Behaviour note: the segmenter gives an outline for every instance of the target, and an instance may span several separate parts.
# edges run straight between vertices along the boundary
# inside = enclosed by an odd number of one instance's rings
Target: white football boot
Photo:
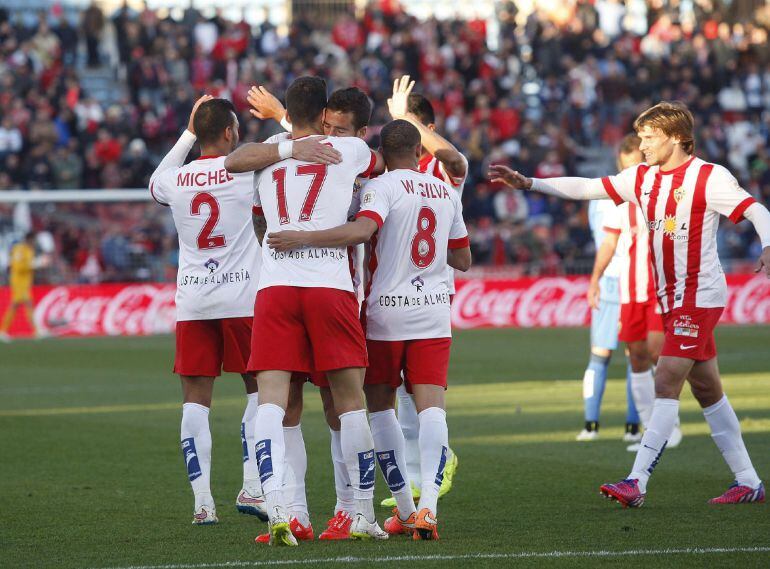
[[[235,503],[237,511],[244,514],[256,516],[262,521],[268,521],[268,517],[266,505],[264,500],[264,496],[260,495],[254,495],[244,488],[239,493],[236,499]]]
[[[216,511],[214,505],[204,504],[195,510],[192,523],[194,525],[209,525],[218,523],[218,519],[216,515]]]
[[[367,539],[384,540],[389,538],[388,533],[381,529],[376,520],[372,523],[368,522],[364,515],[359,512],[354,519],[350,529],[350,538],[356,540],[369,540]]]
[[[598,440],[599,436],[599,432],[594,430],[595,431],[588,431],[587,429],[583,429],[576,437],[576,441],[581,442],[589,442]]]

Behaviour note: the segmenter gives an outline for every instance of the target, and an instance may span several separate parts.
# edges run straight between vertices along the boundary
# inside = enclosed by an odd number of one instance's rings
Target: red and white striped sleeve
[[[757,202],[747,191],[743,189],[733,175],[724,167],[715,165],[706,185],[706,199],[707,207],[727,217],[734,223],[738,223],[744,219],[744,211]]]
[[[637,178],[637,171],[640,166],[636,165],[625,169],[616,175],[601,178],[601,182],[604,189],[607,194],[617,205],[627,202],[632,202],[636,200],[635,186]]]

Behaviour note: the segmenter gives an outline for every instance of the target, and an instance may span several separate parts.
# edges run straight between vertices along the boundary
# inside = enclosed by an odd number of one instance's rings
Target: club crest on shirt
[[[685,189],[681,186],[673,190],[673,193],[674,199],[677,204],[680,203],[685,196]]]
[[[209,258],[204,264],[204,266],[208,269],[210,274],[214,273],[214,271],[218,268],[220,263],[216,260],[212,258]]]

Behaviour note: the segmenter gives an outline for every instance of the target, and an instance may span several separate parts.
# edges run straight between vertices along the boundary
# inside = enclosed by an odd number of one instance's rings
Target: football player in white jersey
[[[225,156],[238,144],[238,121],[231,102],[205,95],[196,102],[186,130],[152,175],[149,190],[156,201],[171,208],[178,234],[180,251],[176,301],[177,313],[175,372],[180,375],[183,390],[182,447],[190,481],[195,497],[194,524],[209,524],[218,522],[210,487],[211,437],[208,418],[214,380],[223,370],[242,374],[248,399],[241,425],[244,476],[243,487],[236,500],[238,511],[266,519],[254,449],[253,425],[258,403],[257,384],[253,374],[247,374],[254,301],[259,275],[261,252],[253,234],[250,207],[253,196],[253,174],[230,174],[224,167]],[[337,154],[313,139],[292,145],[288,152],[307,160],[324,162],[337,160]],[[280,159],[277,143],[261,146],[256,158],[260,166],[267,166]],[[183,165],[196,140],[200,143],[202,156],[197,160]]]
[[[352,488],[341,450],[339,417],[334,407],[329,384],[325,373],[310,373],[310,379],[320,390],[324,412],[330,432],[332,462],[334,469],[336,500],[334,515],[327,523],[327,527],[318,537],[322,540],[333,540],[348,539],[355,511],[355,505]],[[323,121],[324,134],[328,136],[365,138],[372,109],[368,96],[358,88],[351,87],[334,91],[328,99]],[[292,447],[287,443],[286,453],[288,477],[284,485],[284,493],[291,492],[295,499],[290,505],[291,529],[297,540],[312,538],[312,528],[308,521],[301,519],[308,510],[305,492],[292,488],[300,483],[304,487],[304,472],[296,468],[293,463],[306,464],[303,446],[297,444]],[[286,121],[286,109],[264,86],[250,88],[248,99],[253,108],[251,112],[257,119],[273,119],[291,133],[292,125]],[[363,273],[364,245],[348,249],[354,278],[353,283],[359,299],[363,299],[362,277]],[[351,221],[360,208],[360,192],[367,179],[357,179],[348,217]],[[283,421],[286,437],[301,431],[300,416]],[[269,541],[269,533],[257,537],[260,542]],[[302,390],[291,392],[294,397],[302,397]]]
[[[364,317],[370,362],[366,375],[365,388],[377,455],[384,476],[399,505],[386,523],[388,533],[413,535],[415,539],[438,539],[436,514],[438,496],[447,460],[448,442],[445,407],[445,393],[451,335],[449,291],[444,269],[447,264],[465,272],[470,266],[471,256],[459,195],[447,184],[416,170],[421,148],[419,131],[406,121],[396,120],[385,126],[381,133],[381,143],[389,171],[367,185],[362,194],[362,206],[354,222],[326,231],[285,231],[268,234],[268,245],[278,252],[291,251],[303,246],[344,246],[372,240]],[[416,510],[412,500],[405,463],[403,435],[395,422],[395,390],[402,382],[402,373],[410,391],[414,392],[420,424],[419,438],[422,480],[420,501]],[[393,427],[379,430],[379,423]]]
[[[224,157],[238,144],[238,121],[231,102],[204,96],[196,102],[186,130],[152,175],[150,183],[151,196],[159,203],[171,208],[179,240],[179,264],[176,299],[177,314],[175,372],[180,375],[184,400],[181,427],[181,444],[190,482],[195,496],[193,524],[209,524],[218,522],[210,486],[211,438],[208,419],[215,377],[223,371],[242,374],[248,400],[241,427],[244,467],[243,487],[235,503],[240,511],[265,517],[253,445],[253,420],[257,406],[257,384],[253,375],[247,373],[254,300],[258,282],[261,250],[252,233],[249,210],[253,191],[253,175],[230,175],[224,168]],[[183,163],[197,139],[203,155],[187,165]]]
[[[410,80],[410,76],[406,75],[395,80],[391,97],[388,101],[389,112],[394,119],[404,119],[417,128],[421,135],[422,151],[418,164],[418,170],[432,175],[445,182],[457,192],[461,198],[468,173],[468,160],[449,141],[436,132],[436,118],[433,106],[425,96],[412,92],[415,82]],[[407,465],[413,484],[413,494],[416,500],[420,495],[419,421],[413,397],[407,392],[404,384],[398,387],[398,419],[406,440]],[[449,448],[445,474],[440,493],[441,497],[451,490],[454,476],[458,463],[457,455]],[[449,284],[450,296],[455,294],[454,277],[453,267],[446,267],[445,274]],[[394,500],[390,498],[383,501],[381,505],[387,507],[395,506]]]
[[[254,328],[249,369],[257,372],[260,394],[256,431],[258,463],[270,521],[270,544],[297,545],[297,541],[290,529],[286,497],[283,493],[285,442],[282,423],[287,405],[292,372],[326,372],[340,422],[341,444],[356,503],[356,512],[351,529],[351,538],[387,539],[387,534],[376,524],[372,504],[374,481],[374,448],[363,402],[362,379],[368,360],[345,248],[321,247],[278,253],[263,249],[263,262],[255,307],[255,319],[261,325]],[[341,154],[341,163],[325,166],[288,159],[260,171],[254,202],[261,238],[265,231],[292,228],[325,229],[346,221],[356,178],[384,170],[382,158],[357,137],[324,139],[323,143]],[[294,127],[289,142],[322,137],[322,120],[327,101],[325,81],[316,77],[301,77],[293,82],[286,93],[288,119]],[[240,158],[248,157],[250,150],[239,149]],[[287,144],[284,136],[278,144]]]
[[[604,237],[594,267],[588,292],[589,303],[594,304],[598,301],[599,283],[610,263],[608,259],[615,255],[619,258],[620,276],[619,291],[620,311],[618,340],[626,343],[628,360],[627,397],[634,403],[643,427],[649,423],[655,396],[653,368],[659,356],[663,341],[663,322],[655,298],[646,227],[643,222],[643,215],[638,205],[627,203],[616,206],[608,200],[599,200],[590,203],[609,204],[610,210],[603,220]],[[632,133],[625,136],[620,143],[618,165],[620,170],[642,163],[644,158],[639,148],[641,141],[637,135]],[[677,422],[666,448],[676,448],[681,441],[682,434]],[[639,438],[626,448],[635,453],[640,448],[641,432]]]
[[[716,238],[720,215],[736,223],[745,218],[751,221],[760,239],[762,249],[756,270],[770,275],[770,212],[745,191],[724,167],[708,163],[694,156],[693,116],[683,103],[662,102],[640,114],[634,124],[646,162],[601,179],[570,178],[530,179],[504,166],[491,166],[489,176],[518,189],[529,189],[569,199],[612,199],[618,205],[624,202],[636,203],[642,210],[647,227],[658,301],[661,306],[664,325],[664,343],[655,373],[656,401],[631,472],[621,482],[600,486],[601,494],[628,507],[640,507],[645,500],[647,483],[664,450],[674,428],[679,413],[679,396],[686,380],[702,408],[713,438],[736,480],[724,494],[710,500],[712,504],[764,502],[766,489],[753,466],[743,440],[739,421],[723,390],[718,368],[713,331],[723,311],[727,298],[726,280],[718,258]]]

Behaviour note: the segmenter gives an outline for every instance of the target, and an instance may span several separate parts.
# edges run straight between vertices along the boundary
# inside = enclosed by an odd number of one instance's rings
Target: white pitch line
[[[370,557],[347,556],[341,557],[288,560],[259,560],[188,564],[139,565],[99,568],[103,569],[205,569],[251,567],[300,565],[337,563],[344,564],[367,562],[434,561],[505,559],[551,558],[599,558],[665,555],[705,555],[739,553],[770,553],[770,546],[754,547],[696,548],[664,549],[641,549],[614,551],[607,550],[589,551],[565,551],[474,554],[460,555],[417,555]]]

